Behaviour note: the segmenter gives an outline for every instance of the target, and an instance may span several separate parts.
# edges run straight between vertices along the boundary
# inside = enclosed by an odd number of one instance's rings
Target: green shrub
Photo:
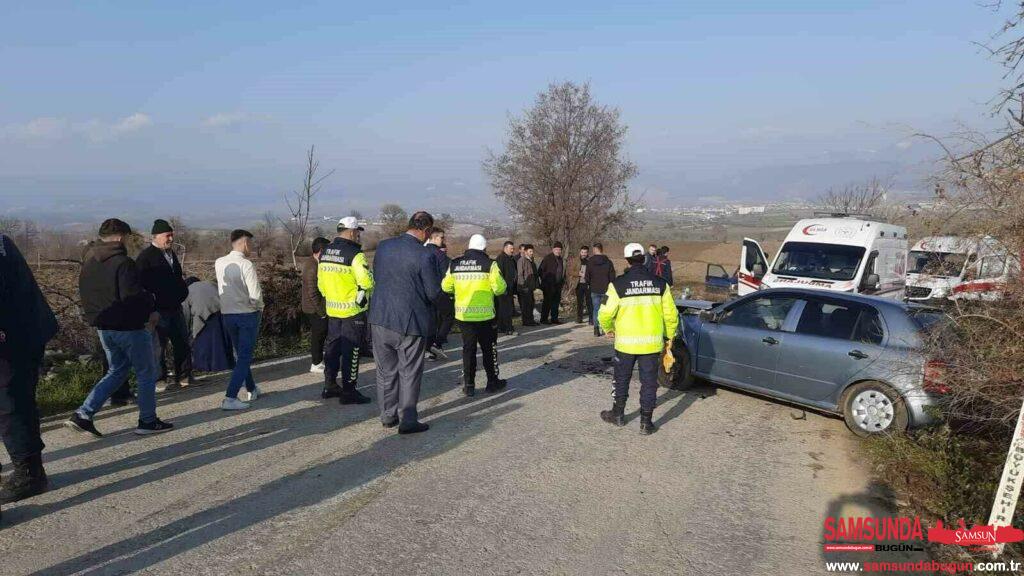
[[[53,366],[49,372],[41,379],[37,388],[37,402],[42,415],[46,416],[69,411],[74,409],[81,405],[90,390],[98,381],[103,374],[102,366],[96,362],[89,362],[67,361]]]

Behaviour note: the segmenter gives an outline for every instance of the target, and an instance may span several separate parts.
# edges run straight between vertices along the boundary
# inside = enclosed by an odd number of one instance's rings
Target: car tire
[[[868,381],[858,383],[848,388],[844,394],[842,404],[844,421],[851,432],[860,437],[868,437],[883,434],[898,434],[906,431],[909,421],[908,410],[902,397],[890,387],[878,381]]]
[[[694,385],[695,379],[691,367],[690,357],[688,352],[685,347],[679,346],[674,346],[672,350],[675,360],[671,371],[667,372],[663,369],[663,364],[659,365],[658,376],[658,386],[676,390],[687,390]]]

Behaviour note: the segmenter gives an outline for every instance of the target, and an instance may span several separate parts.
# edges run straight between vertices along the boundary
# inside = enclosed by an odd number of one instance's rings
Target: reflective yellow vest
[[[325,298],[328,317],[348,318],[366,311],[374,285],[373,276],[367,265],[366,259],[359,244],[347,239],[339,237],[333,240],[322,252],[318,266],[318,289]]]
[[[609,285],[606,302],[602,303],[599,310],[598,319],[603,331],[615,333],[615,350],[630,354],[644,354],[659,353],[663,350],[665,341],[675,336],[679,321],[678,314],[669,286],[641,265],[634,265]]]
[[[490,320],[495,317],[494,297],[505,293],[507,286],[497,264],[482,251],[476,250],[468,250],[463,256],[452,260],[442,281],[442,290],[448,293],[454,293],[456,320],[474,322]]]

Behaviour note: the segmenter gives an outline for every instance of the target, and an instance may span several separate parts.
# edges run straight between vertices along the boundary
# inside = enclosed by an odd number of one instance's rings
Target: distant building
[[[759,206],[737,206],[737,212],[739,215],[743,215],[759,213],[765,213],[765,205]]]

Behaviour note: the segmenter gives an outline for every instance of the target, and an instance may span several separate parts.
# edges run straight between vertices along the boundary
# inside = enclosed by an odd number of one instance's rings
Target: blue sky
[[[521,112],[550,81],[590,82],[599,101],[616,106],[629,126],[628,153],[641,169],[634,186],[654,203],[673,203],[701,197],[800,194],[823,184],[820,173],[809,180],[803,168],[835,165],[835,186],[868,172],[893,171],[906,188],[919,179],[923,143],[906,138],[917,130],[948,132],[957,121],[983,127],[1002,71],[975,46],[1000,26],[1001,16],[968,0],[861,2],[548,2],[384,2],[266,3],[165,2],[158,8],[139,2],[21,3],[0,8],[0,194],[8,198],[0,212],[54,213],[130,210],[204,214],[213,209],[245,218],[281,204],[279,194],[301,178],[303,149],[315,142],[325,167],[337,169],[324,191],[325,209],[371,211],[388,200],[437,210],[452,202],[493,204],[480,164],[486,147],[500,147],[509,114]]]

